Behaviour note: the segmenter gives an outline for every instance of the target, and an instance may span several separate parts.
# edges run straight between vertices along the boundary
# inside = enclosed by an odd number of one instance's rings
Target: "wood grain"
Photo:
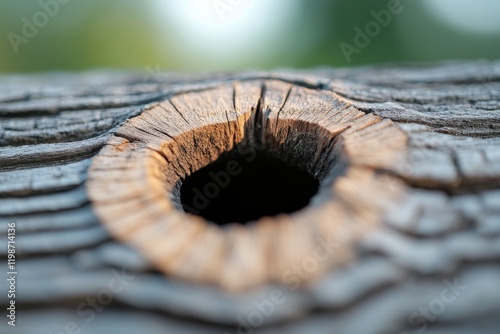
[[[286,299],[255,329],[259,333],[330,333],[333,327],[341,333],[395,333],[419,330],[408,318],[437,299],[447,282],[457,280],[468,288],[432,321],[427,321],[427,333],[496,333],[500,311],[500,129],[500,62],[470,62],[418,66],[398,66],[200,75],[163,74],[149,80],[140,74],[100,73],[0,77],[0,225],[15,221],[18,233],[20,331],[34,333],[62,330],[68,317],[86,297],[95,295],[108,284],[112,270],[124,269],[136,277],[90,325],[82,321],[85,330],[95,333],[108,332],[110,327],[132,333],[135,329],[152,332],[235,332],[240,321],[255,311],[255,301],[269,300],[272,291],[278,288]],[[220,226],[182,211],[178,196],[178,182],[237,146],[262,149],[303,168],[320,180],[321,188],[308,207],[293,214],[262,218],[249,224]],[[297,281],[293,270],[311,262],[317,246],[330,237],[335,250]],[[0,257],[6,261],[6,227],[0,231]],[[14,333],[1,322],[1,333]],[[1,303],[8,301],[2,293]]]

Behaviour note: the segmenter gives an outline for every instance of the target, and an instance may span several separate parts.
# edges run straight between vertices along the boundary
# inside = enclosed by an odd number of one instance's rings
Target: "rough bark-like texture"
[[[18,327],[0,323],[0,333],[43,333],[63,331],[67,321],[73,318],[85,333],[215,333],[236,333],[242,319],[257,333],[413,333],[426,327],[426,333],[498,333],[500,314],[500,68],[499,62],[447,63],[421,67],[403,66],[202,75],[164,74],[149,78],[133,74],[108,73],[64,74],[0,78],[0,257],[6,262],[7,223],[16,222],[18,266]],[[182,211],[177,186],[187,176],[236,147],[263,150],[302,167],[321,181],[320,191],[306,208],[291,214],[263,218],[249,224],[220,226]],[[135,276],[89,323],[89,313],[77,316],[75,312],[88,297],[98,297],[119,271]],[[268,306],[277,289],[285,302]],[[8,301],[3,291],[0,297],[2,306]],[[269,311],[258,311],[263,302]]]

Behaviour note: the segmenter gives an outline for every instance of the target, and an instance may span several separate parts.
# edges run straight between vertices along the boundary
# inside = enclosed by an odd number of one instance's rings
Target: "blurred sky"
[[[0,73],[109,68],[172,71],[200,71],[262,69],[285,67],[352,66],[361,64],[408,61],[415,62],[451,59],[500,59],[500,0],[401,0],[397,12],[385,17],[392,0],[136,0],[0,0]],[[356,46],[356,26],[368,37]],[[383,23],[368,24],[375,20],[373,12],[381,15]],[[345,57],[346,47],[350,56]]]

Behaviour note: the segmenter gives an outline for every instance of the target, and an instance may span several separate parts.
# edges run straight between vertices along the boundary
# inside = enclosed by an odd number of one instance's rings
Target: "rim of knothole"
[[[358,110],[332,92],[311,89],[276,80],[227,84],[201,91],[184,93],[151,105],[139,115],[123,123],[95,158],[89,171],[88,192],[95,212],[114,238],[133,246],[162,273],[179,279],[215,285],[230,291],[240,291],[270,282],[287,283],[291,271],[298,266],[305,270],[304,281],[315,279],[332,268],[347,263],[354,255],[354,244],[358,239],[378,226],[384,205],[398,192],[398,180],[393,180],[391,189],[387,189],[387,176],[373,172],[373,166],[383,170],[384,165],[401,156],[406,143],[405,135],[390,121]],[[219,224],[205,218],[194,209],[191,213],[182,199],[183,185],[191,176],[223,159],[223,163],[240,161],[246,155],[265,155],[261,168],[271,168],[268,162],[281,163],[318,182],[305,203],[288,212],[272,214],[232,223],[230,219]]]

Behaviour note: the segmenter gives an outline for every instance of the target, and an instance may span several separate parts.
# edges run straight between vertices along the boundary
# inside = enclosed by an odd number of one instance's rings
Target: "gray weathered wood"
[[[62,331],[80,303],[108,286],[113,270],[124,270],[135,277],[91,323],[75,317],[85,333],[185,332],[234,333],[241,321],[257,310],[254,302],[268,300],[274,288],[281,290],[286,299],[255,329],[257,333],[384,333],[417,332],[423,324],[409,322],[414,313],[442,298],[442,290],[455,280],[468,287],[433,320],[427,320],[428,333],[497,333],[500,323],[500,93],[500,62],[462,62],[420,66],[397,66],[200,75],[160,74],[152,78],[137,74],[91,72],[82,74],[11,76],[0,77],[0,258],[6,262],[6,224],[15,221],[17,226],[18,282],[18,326],[14,329],[1,322],[0,333],[40,333]],[[250,145],[265,141],[266,147],[300,163],[322,181],[323,188],[309,207],[295,214],[271,218],[243,227],[233,225],[224,229],[196,218],[181,226],[184,238],[168,226],[176,219],[187,220],[175,202],[175,182],[215,159],[222,152],[241,142]],[[283,280],[283,273],[312,255],[316,237],[341,232],[343,236],[335,253],[296,288]],[[7,303],[6,293],[0,293],[1,305]],[[310,135],[295,138],[292,130]],[[302,149],[305,145],[316,145],[312,152]]]

